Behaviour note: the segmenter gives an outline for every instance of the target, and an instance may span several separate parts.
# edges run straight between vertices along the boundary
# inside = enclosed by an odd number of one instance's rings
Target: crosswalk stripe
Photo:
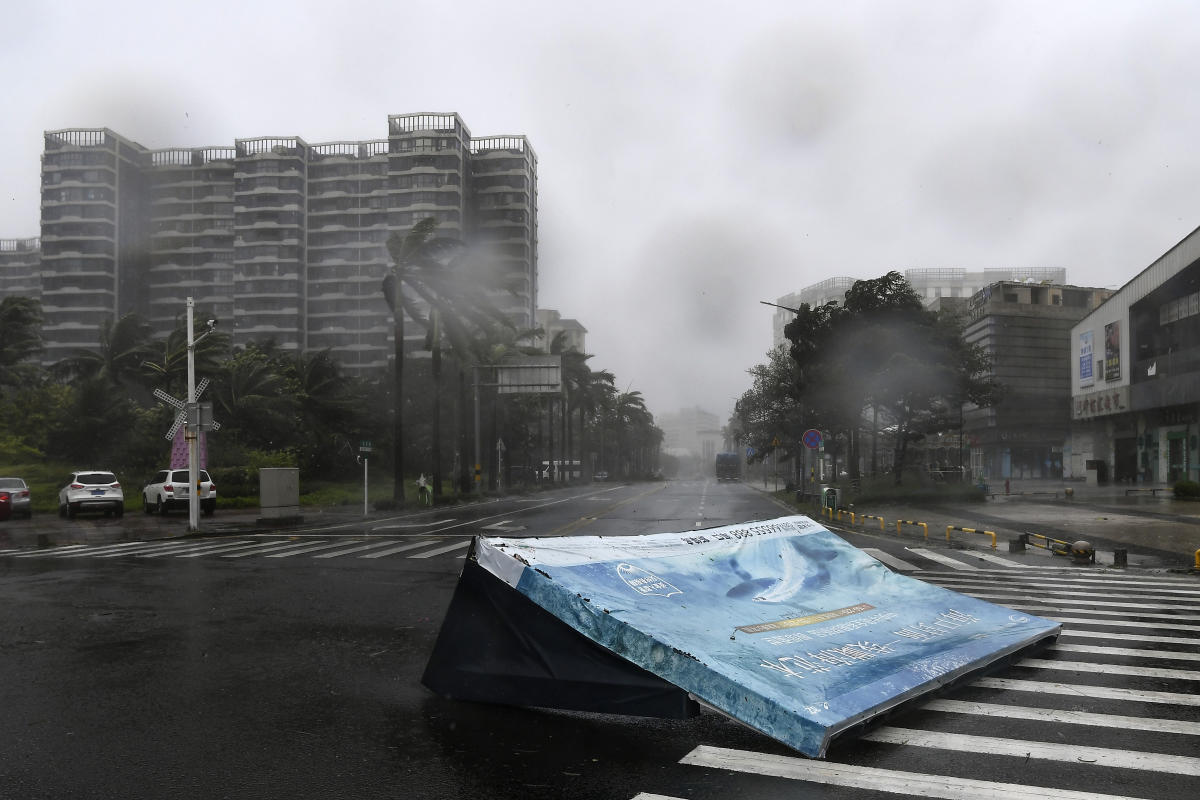
[[[921,568],[917,566],[904,561],[882,550],[874,548],[862,548],[863,551],[882,563],[895,569],[903,571],[921,571]]]
[[[970,571],[978,571],[979,567],[960,561],[933,550],[922,548],[916,548],[906,547],[905,550],[953,568],[957,570]]]
[[[145,554],[139,557],[157,557],[168,555],[177,557],[199,551],[203,555],[239,547],[249,546],[251,543],[246,540],[242,539],[233,541],[227,540],[191,544],[166,553],[159,553]]]
[[[972,556],[989,562],[999,564],[1008,568],[1015,568],[1020,569],[1027,568],[1028,565],[1015,562],[989,552],[970,552]]]
[[[1159,629],[1189,631],[1200,631],[1200,626],[1174,623],[1166,620],[1200,621],[1200,616],[1191,615],[1160,614],[1145,612],[1131,613],[1098,609],[1041,606],[1022,603],[1007,603],[1010,608],[1042,614],[1051,613],[1091,614],[1094,618],[1047,616],[1045,618],[1060,622],[1109,627],[1135,627],[1143,629]],[[1106,617],[1120,617],[1111,620]],[[1133,621],[1128,617],[1137,617]]]
[[[1087,605],[1093,605],[1104,608],[1149,609],[1156,610],[1191,610],[1192,606],[1163,604],[1132,603],[1113,601],[1104,601],[1082,600],[1078,598],[1062,598],[1063,603],[1083,603]],[[1038,601],[1045,603],[1053,603],[1057,599],[1051,596],[1033,596],[1002,593],[998,594],[992,593],[969,591],[964,593],[980,599],[997,600]],[[955,588],[950,585],[944,588]]]
[[[1159,644],[1200,645],[1200,638],[1172,637],[1137,634],[1124,634],[1105,631],[1087,631],[1068,628],[1063,630],[1059,638],[1096,638],[1108,640],[1137,641]],[[1083,620],[1067,619],[1052,619],[1052,621],[1074,624],[1087,622]],[[1190,629],[1200,631],[1196,626],[1191,626]],[[1130,624],[1136,626],[1135,622]],[[1103,623],[1107,625],[1112,623]]]
[[[996,737],[920,730],[887,726],[867,731],[860,737],[866,740],[884,743],[962,752],[1007,756],[1018,756],[1026,760],[1042,760],[1075,763],[1084,762],[1102,767],[1138,770],[1187,775],[1200,775],[1200,758],[1113,749],[1074,744],[1068,747],[1061,747],[1048,742],[1026,741]]]
[[[1192,653],[1173,651],[1081,645],[1063,644],[1056,644],[1050,649],[1061,652],[1085,653],[1099,655],[1128,656],[1169,660],[1179,660],[1200,661],[1200,652]]]
[[[1130,593],[1118,590],[1109,590],[1091,589],[1086,591],[1069,589],[1043,585],[1035,587],[1023,586],[1010,587],[1015,591],[1029,591],[1035,588],[1046,595],[1068,598],[1121,597],[1128,599],[1143,600],[1176,601],[1183,607],[1200,607],[1194,599],[1159,595]],[[994,582],[947,578],[937,580],[938,584],[961,591],[966,591],[973,587],[985,589],[994,588]]]
[[[89,547],[89,545],[77,544],[42,550],[19,552],[13,557],[20,558],[33,558],[62,555],[66,552],[72,552]]]
[[[346,543],[344,540],[330,543],[325,543],[305,546],[298,549],[271,553],[265,556],[268,558],[284,558],[302,554],[312,552],[334,548],[344,547]]]
[[[251,556],[264,554],[280,550],[293,548],[301,545],[294,541],[284,543],[271,545],[261,545],[254,549],[242,552],[231,552],[220,555],[221,558],[242,558]]]
[[[1134,702],[1200,706],[1200,695],[1189,693],[1135,690],[1094,686],[1082,684],[1068,684],[1018,679],[984,677],[973,680],[970,685],[977,687],[1048,694],[1054,694],[1099,699],[1120,700]]]
[[[440,547],[429,551],[408,556],[408,558],[418,558],[422,559],[427,558],[467,547],[470,543],[470,538],[463,541]]]
[[[435,544],[437,540],[427,540],[422,542],[412,543],[391,548],[381,551],[373,552],[358,556],[358,558],[369,559],[381,558],[389,555]]]
[[[1017,667],[1058,671],[1070,671],[1087,672],[1093,674],[1124,675],[1142,677],[1154,677],[1179,680],[1200,681],[1200,671],[1121,665],[1102,663],[1059,661],[1032,658],[1026,658],[1015,663]]]
[[[640,792],[631,799],[634,800],[685,800],[682,798],[671,796]]]
[[[1007,575],[1017,583],[1028,583],[1037,587],[1074,584],[1103,584],[1115,586],[1163,589],[1183,589],[1193,593],[1197,584],[1193,581],[1185,581],[1163,578],[1143,578],[1107,570],[1090,570],[1086,567],[1065,567],[1052,568],[1032,566],[1018,573],[1011,573],[1007,570],[981,569],[982,575],[963,576],[960,572],[940,570],[928,570],[931,579],[949,579],[966,580],[983,578],[989,575]]]
[[[57,554],[64,558],[83,557],[122,551],[144,544],[143,542],[132,541],[115,544],[96,546],[89,546],[82,549],[67,553],[61,553]]]
[[[220,549],[222,553],[230,553],[242,550],[254,548],[259,548],[263,546],[263,542],[259,541],[251,543],[247,543],[243,543],[232,545],[229,547]],[[217,551],[205,551],[182,553],[177,556],[179,558],[194,558],[204,556]],[[289,542],[289,544],[295,544],[295,542]]]
[[[1089,712],[943,699],[934,699],[922,704],[920,709],[930,711],[998,717],[1045,722],[1175,734],[1200,736],[1200,722],[1143,717],[1103,714]]]
[[[176,549],[180,546],[178,541],[169,541],[171,542],[149,544],[120,551],[95,554],[91,554],[98,558],[112,558],[161,551],[168,551]]]
[[[681,764],[770,776],[862,790],[921,797],[941,798],[945,800],[976,800],[983,798],[1014,800],[1135,800],[1128,797],[1022,785],[948,776],[932,775],[737,750],[701,744],[682,758]]]
[[[337,557],[348,554],[385,546],[394,542],[394,540],[385,539],[385,540],[372,542],[341,550],[318,554],[312,558],[325,559]]]
[[[1095,579],[1061,580],[1054,581],[1039,579],[1030,579],[1022,573],[1006,575],[1006,579],[1010,581],[1013,586],[1025,589],[1048,590],[1054,591],[1060,588],[1083,589],[1093,589],[1097,587],[1112,588],[1123,593],[1130,588],[1140,591],[1153,592],[1152,596],[1161,599],[1169,599],[1160,595],[1180,595],[1186,597],[1200,597],[1200,591],[1172,588],[1145,582],[1132,582]],[[987,585],[985,580],[980,580],[973,576],[964,576],[955,574],[937,575],[931,572],[931,578],[941,581],[980,585]]]

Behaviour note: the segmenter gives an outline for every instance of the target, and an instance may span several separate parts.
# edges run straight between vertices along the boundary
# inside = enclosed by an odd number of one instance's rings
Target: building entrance
[[[1120,438],[1115,440],[1115,462],[1114,477],[1116,482],[1136,482],[1137,472],[1137,462],[1136,437]]]

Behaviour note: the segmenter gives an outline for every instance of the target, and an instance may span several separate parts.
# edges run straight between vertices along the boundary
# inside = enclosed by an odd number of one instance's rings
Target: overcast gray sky
[[[707,2],[610,1],[589,5],[528,0],[433,2],[76,2],[4,4],[0,12],[0,238],[39,235],[39,159],[44,129],[106,126],[151,148],[231,144],[234,138],[296,134],[311,142],[385,137],[388,113],[457,110],[475,135],[526,134],[539,155],[540,304],[586,325],[593,367],[614,370],[623,389],[641,390],[656,415],[696,404],[726,418],[770,344],[772,310],[759,304],[834,275],[870,277],[914,267],[1063,267],[1074,284],[1119,287],[1200,224],[1200,6],[1192,2]]]

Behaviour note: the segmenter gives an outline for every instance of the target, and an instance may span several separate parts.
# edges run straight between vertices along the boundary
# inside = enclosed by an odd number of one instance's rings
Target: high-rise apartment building
[[[35,237],[24,239],[0,239],[0,299],[9,296],[20,296],[40,299],[41,286],[38,274],[41,256],[39,239]]]
[[[428,216],[438,220],[437,236],[464,240],[506,287],[493,298],[520,329],[533,328],[537,288],[537,159],[525,136],[474,137],[454,112],[389,115],[386,139],[310,144],[296,136],[236,139],[233,146],[151,150],[104,128],[46,132],[43,162],[41,257],[30,259],[24,245],[0,251],[0,297],[12,287],[43,297],[47,364],[82,348],[95,349],[103,323],[133,311],[145,316],[160,336],[174,329],[187,296],[194,296],[198,312],[220,318],[236,345],[267,340],[290,352],[329,350],[352,374],[382,369],[392,351],[390,314],[380,284],[391,265],[385,242]],[[425,334],[416,326],[406,326],[408,346],[419,347]]]

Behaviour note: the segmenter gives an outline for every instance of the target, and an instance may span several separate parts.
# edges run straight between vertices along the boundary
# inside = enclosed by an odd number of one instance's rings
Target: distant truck
[[[741,462],[738,453],[719,453],[716,455],[715,468],[715,473],[718,481],[731,480],[737,481],[741,479]]]

